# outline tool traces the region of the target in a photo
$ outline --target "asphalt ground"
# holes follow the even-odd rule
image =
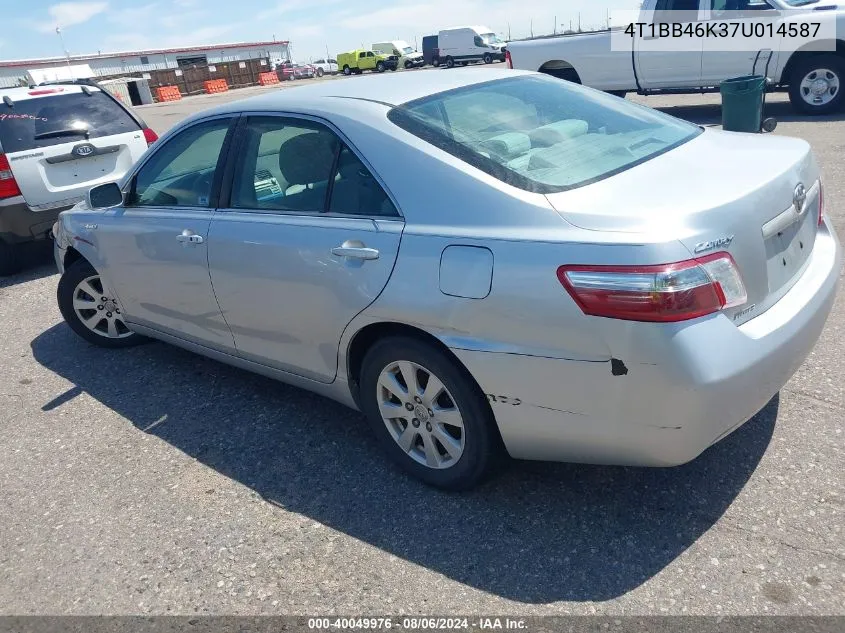
[[[433,491],[401,475],[382,458],[360,415],[314,395],[157,343],[125,351],[102,350],[85,344],[62,323],[54,298],[58,278],[48,253],[34,249],[26,272],[0,280],[0,434],[0,614],[595,614],[622,615],[845,614],[845,477],[845,379],[845,294],[841,293],[819,344],[786,388],[754,419],[692,463],[675,469],[640,469],[519,463],[471,494],[453,495]],[[811,141],[824,173],[828,214],[845,229],[845,116],[813,120],[793,115],[783,96],[774,95],[767,112],[782,119],[778,132]],[[247,89],[138,109],[155,130],[162,132],[193,111],[269,89]],[[647,104],[700,123],[718,124],[718,96],[647,98]]]

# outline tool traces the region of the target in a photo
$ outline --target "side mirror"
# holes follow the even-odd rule
[[[96,186],[89,190],[86,197],[88,205],[91,209],[105,209],[121,205],[124,201],[123,197],[123,193],[118,185],[112,182]]]

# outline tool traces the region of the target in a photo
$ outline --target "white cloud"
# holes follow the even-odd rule
[[[53,32],[58,25],[63,28],[83,23],[88,21],[95,16],[106,11],[109,5],[108,2],[64,2],[52,5],[47,9],[51,19],[49,22],[43,22],[37,25],[37,30],[46,33]]]

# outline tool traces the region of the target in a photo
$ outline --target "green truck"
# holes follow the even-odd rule
[[[359,74],[366,70],[374,71],[380,73],[386,70],[396,71],[398,67],[398,57],[394,55],[386,55],[371,51],[359,49],[338,55],[337,60],[339,69],[346,75]]]

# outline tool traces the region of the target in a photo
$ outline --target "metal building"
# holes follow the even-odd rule
[[[88,64],[97,77],[114,77],[124,75],[142,75],[157,70],[179,69],[185,67],[212,65],[266,58],[274,65],[286,60],[292,61],[289,42],[285,41],[222,44],[200,47],[192,47],[83,55],[73,55],[69,58],[61,57],[4,61],[0,61],[0,87],[9,87],[26,83],[26,71],[31,69],[46,68],[67,64]]]

